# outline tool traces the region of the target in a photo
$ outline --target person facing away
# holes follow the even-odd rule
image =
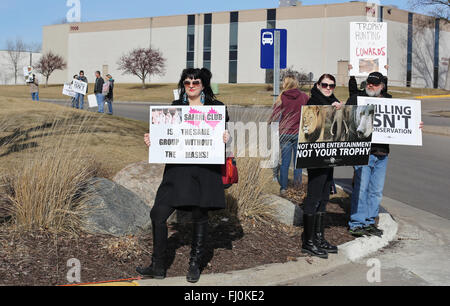
[[[168,236],[167,220],[174,211],[178,209],[192,212],[193,226],[193,234],[189,266],[186,278],[188,282],[194,283],[199,281],[207,236],[208,218],[208,212],[212,210],[220,210],[226,207],[225,195],[221,172],[221,165],[181,164],[167,164],[164,171],[163,178],[155,199],[155,203],[150,215],[152,221],[153,243],[152,263],[146,268],[139,267],[135,270],[141,275],[162,280],[166,275],[166,267]],[[180,106],[225,105],[221,102],[217,101],[211,88],[210,82],[212,75],[208,69],[198,69],[190,68],[183,71],[178,85],[181,93],[179,100],[174,101],[172,105]],[[230,139],[230,134],[226,131],[223,135],[223,142],[228,143]],[[150,146],[150,135],[146,134],[144,138],[146,145]],[[230,121],[227,113],[226,122]]]
[[[33,76],[33,82],[30,83],[30,90],[33,102],[34,101],[39,101],[39,83],[34,73]]]
[[[83,94],[77,93],[75,97],[75,108],[80,109],[84,109],[84,99],[85,95]],[[86,78],[83,70],[81,70],[77,79],[88,84],[88,79]],[[87,93],[88,91],[88,85],[86,91]]]
[[[98,106],[98,113],[104,113],[104,97],[102,93],[103,91],[104,80],[101,76],[101,72],[100,71],[96,71],[95,73],[96,81],[95,79],[94,93],[96,97]]]
[[[106,103],[107,101],[108,107],[108,115],[113,115],[113,105],[112,107],[113,102],[113,98],[114,94],[113,95],[114,87],[114,82],[115,82],[113,78],[110,74],[106,74],[106,79],[109,85],[108,86],[108,92],[105,98]]]
[[[333,180],[333,168],[307,168],[308,180],[307,195],[304,201],[304,216],[303,214],[304,226],[302,252],[308,254],[322,258],[328,258],[328,253],[338,253],[337,247],[329,243],[324,236],[324,221],[326,212],[326,208],[329,201],[330,191]],[[330,74],[325,74],[320,77],[318,81],[311,90],[311,97],[306,105],[332,106],[337,109],[341,109],[343,105],[334,95],[334,91],[336,87],[336,80],[334,76]]]
[[[281,162],[279,184],[280,182],[280,194],[285,196],[288,186],[288,178],[290,165],[292,160],[295,168],[297,152],[299,128],[301,115],[301,107],[306,104],[309,98],[307,94],[299,90],[299,84],[297,80],[294,76],[286,76],[283,80],[282,87],[283,89],[274,106],[271,118],[270,117],[269,122],[275,122],[279,121],[279,136],[281,155]],[[294,169],[294,185],[300,186],[302,182],[302,169]]]

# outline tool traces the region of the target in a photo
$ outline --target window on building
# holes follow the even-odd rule
[[[204,39],[203,48],[204,46],[203,55],[203,67],[207,68],[207,69],[211,70],[211,49],[212,27],[212,14],[205,14],[204,17]]]
[[[407,87],[411,87],[412,75],[412,51],[413,45],[412,41],[413,37],[413,13],[409,13],[408,16],[408,32],[407,53],[407,78],[406,83]]]
[[[276,9],[268,9],[267,12],[267,29],[275,29],[276,27]],[[266,73],[265,78],[266,83],[269,84],[273,83],[273,69],[266,69]]]
[[[187,54],[186,56],[187,60],[186,67],[189,68],[194,68],[195,47],[195,15],[188,15],[187,39]]]
[[[229,42],[230,40],[229,51],[229,83],[237,83],[237,71],[238,49],[238,28],[239,16],[239,12],[230,12],[230,37]]]
[[[438,88],[439,86],[439,44],[440,34],[439,36],[440,28],[440,19],[436,19],[435,22],[435,35],[434,54],[434,88]]]

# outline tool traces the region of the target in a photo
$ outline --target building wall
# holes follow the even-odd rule
[[[8,52],[0,50],[0,85],[15,85],[14,69],[9,56]],[[31,66],[33,66],[39,61],[41,57],[41,53],[36,53],[24,52],[21,53],[18,65],[17,78],[17,84],[21,85],[25,84],[25,79],[23,75],[23,68],[29,66],[31,60]],[[35,72],[39,82],[41,83],[45,81],[41,75]]]
[[[187,15],[172,16],[109,21],[77,24],[75,31],[65,25],[44,27],[44,49],[58,50],[69,59],[69,66],[66,72],[54,74],[50,82],[62,83],[83,68],[91,81],[94,70],[102,70],[103,65],[108,65],[109,71],[119,83],[140,83],[137,77],[122,74],[117,68],[117,61],[120,56],[134,48],[151,46],[161,51],[167,60],[165,74],[161,76],[153,76],[150,81],[158,83],[170,83],[177,82],[182,70],[186,67],[187,39]],[[277,28],[286,28],[288,32],[288,67],[308,74],[312,72],[315,80],[323,73],[338,74],[338,61],[347,61],[349,57],[349,23],[353,21],[365,21],[365,2],[360,2],[336,4],[288,7],[277,8]],[[267,26],[267,10],[248,10],[239,12],[238,53],[237,83],[265,83],[265,71],[260,68],[259,32]],[[383,12],[384,22],[388,22],[388,56],[390,85],[406,86],[406,67],[408,27],[408,12],[392,8],[388,14],[386,7]],[[212,13],[211,69],[213,73],[213,83],[227,83],[229,79],[229,54],[230,12]],[[429,79],[425,81],[418,73],[422,61],[419,53],[429,51],[427,44],[434,39],[434,29],[424,31],[424,36],[416,41],[414,46],[412,86],[430,85]],[[196,67],[203,67],[203,57],[204,14],[196,14],[195,45],[194,63]],[[450,33],[448,27],[442,28],[440,40],[440,56],[448,55]],[[425,60],[425,67],[433,69],[433,61]],[[442,64],[440,69],[449,67]]]
[[[61,24],[63,25],[43,26],[43,36],[42,53],[44,54],[50,51],[60,56],[65,60],[68,65],[70,65],[68,45],[69,43],[69,32],[70,26],[67,24]],[[57,70],[50,76],[49,80],[49,84],[64,83],[67,79],[67,69],[65,70]]]

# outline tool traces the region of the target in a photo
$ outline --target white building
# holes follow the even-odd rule
[[[0,50],[0,85],[15,85],[14,66],[8,51]],[[23,71],[24,67],[33,66],[39,61],[41,57],[41,53],[27,52],[21,52],[19,55],[17,77],[17,85],[21,85],[25,84],[25,79]],[[40,74],[36,73],[40,82],[43,78]]]
[[[123,75],[117,68],[117,61],[121,56],[137,47],[152,47],[160,50],[167,61],[165,75],[152,77],[151,83],[177,83],[183,68],[190,67],[209,67],[213,73],[213,83],[266,83],[266,71],[260,68],[260,30],[264,28],[285,28],[288,32],[288,67],[307,73],[312,72],[316,80],[323,72],[336,75],[339,83],[345,84],[347,80],[347,65],[349,58],[349,22],[367,21],[366,2],[350,2],[340,4],[281,7],[274,9],[263,9],[205,14],[185,15],[104,21],[45,26],[43,30],[43,53],[50,50],[62,56],[69,64],[65,71],[56,71],[50,78],[50,83],[63,83],[83,69],[91,82],[96,70],[112,74],[118,83],[139,83],[139,79],[131,75]],[[379,7],[377,17],[388,24],[388,43],[389,81],[390,85],[426,87],[444,87],[446,79],[450,46],[450,25],[432,18],[391,7]],[[418,27],[422,19],[430,21],[425,27]]]

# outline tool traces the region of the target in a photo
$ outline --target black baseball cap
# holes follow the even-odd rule
[[[371,73],[370,73],[367,79],[367,83],[370,84],[378,85],[382,83],[384,76],[379,72],[373,72]]]

